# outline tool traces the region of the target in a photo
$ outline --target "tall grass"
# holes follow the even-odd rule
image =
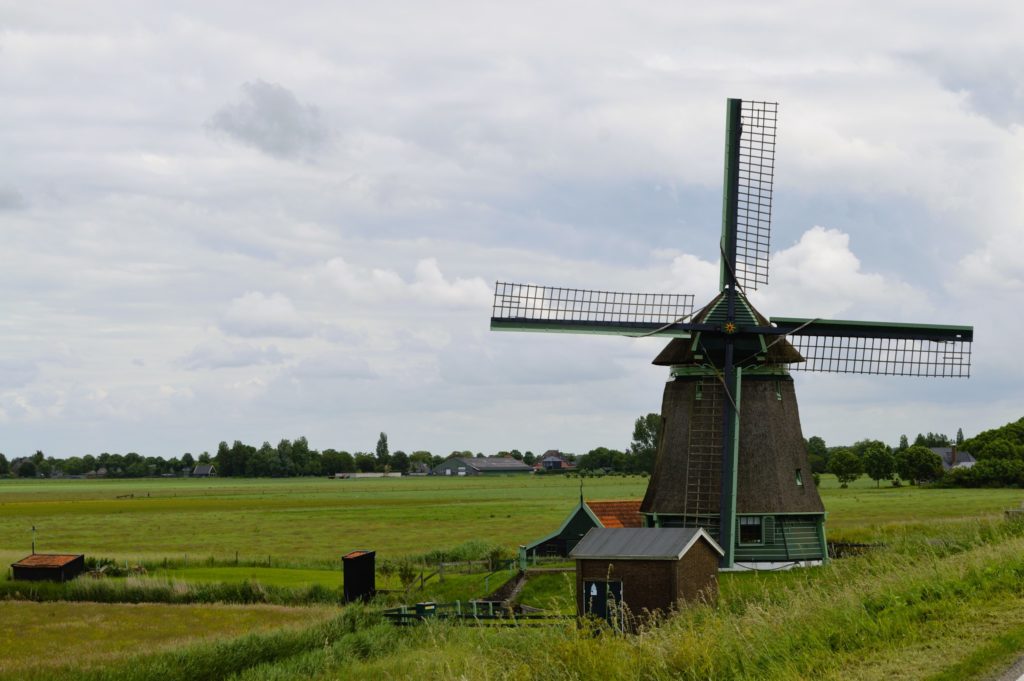
[[[68,668],[19,672],[19,678],[28,681],[54,680],[97,681],[149,681],[153,679],[164,681],[211,681],[223,679],[256,665],[297,657],[310,650],[339,646],[354,652],[365,651],[364,657],[372,651],[386,651],[383,638],[393,636],[393,629],[381,622],[379,616],[361,608],[348,608],[335,618],[300,630],[287,629],[268,634],[252,634],[227,641],[197,644],[172,651],[148,655],[125,656],[122,660],[99,669]]]
[[[316,585],[300,587],[287,587],[263,585],[256,581],[193,583],[156,577],[130,577],[122,579],[99,579],[81,578],[63,583],[12,581],[0,582],[0,599],[40,601],[83,601],[105,603],[165,603],[172,604],[217,603],[300,605],[341,603],[343,599],[342,590]]]
[[[954,527],[944,542],[892,537],[886,550],[830,564],[824,568],[783,573],[725,575],[720,604],[694,606],[630,635],[573,623],[499,631],[462,629],[437,622],[401,639],[401,645],[386,656],[352,659],[309,651],[292,661],[253,667],[242,676],[245,680],[354,677],[381,678],[559,679],[614,681],[621,679],[668,680],[743,679],[801,680],[811,678],[921,678],[965,662],[971,650],[962,644],[969,630],[972,641],[999,651],[998,638],[1024,622],[1002,619],[1024,605],[1024,540],[1018,527],[992,523]]]

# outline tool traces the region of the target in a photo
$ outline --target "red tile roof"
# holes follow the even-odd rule
[[[14,566],[25,567],[58,568],[62,567],[81,557],[83,555],[40,554],[33,554],[13,564]]]
[[[634,500],[630,501],[590,501],[586,504],[598,518],[605,528],[637,528],[642,527],[642,517],[640,513],[641,500]]]
[[[352,559],[360,557],[372,552],[361,550],[357,550],[349,553],[343,556],[343,559]]]

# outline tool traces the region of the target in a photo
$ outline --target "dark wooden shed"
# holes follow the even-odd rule
[[[357,550],[342,556],[344,581],[343,586],[345,602],[350,602],[361,600],[367,600],[373,597],[375,593],[375,551]]]
[[[717,598],[717,573],[723,550],[702,528],[594,528],[579,542],[570,554],[576,561],[577,602],[579,615],[591,615],[619,622],[627,621],[634,617],[642,618],[656,611],[666,613],[677,608],[684,602],[712,601]]]
[[[58,554],[32,554],[12,564],[12,575],[14,580],[65,582],[76,577],[85,570],[84,555]]]

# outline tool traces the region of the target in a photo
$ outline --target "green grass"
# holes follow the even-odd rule
[[[1024,490],[893,488],[862,480],[842,490],[831,476],[823,476],[821,492],[828,514],[829,539],[885,544],[885,548],[819,568],[782,573],[721,575],[719,606],[691,608],[639,636],[598,635],[573,623],[499,630],[451,627],[440,624],[398,631],[370,620],[334,628],[314,622],[301,631],[271,632],[216,642],[194,642],[162,653],[163,642],[139,643],[112,623],[99,627],[122,652],[98,659],[93,678],[187,678],[178,669],[191,670],[200,678],[272,679],[341,678],[550,679],[854,679],[978,678],[1009,663],[1024,644],[1024,527],[1001,522],[1002,509],[1020,506]],[[155,573],[194,584],[266,584],[269,590],[340,584],[339,555],[353,548],[375,548],[383,560],[422,554],[476,540],[514,547],[550,532],[562,522],[578,499],[578,480],[548,476],[535,478],[311,480],[0,481],[0,558],[13,560],[27,553],[32,525],[38,526],[41,551],[71,551],[155,564],[170,557],[168,572]],[[435,578],[408,599],[446,601],[482,596],[511,575],[498,572],[484,585],[483,574],[465,575],[450,571],[443,583]],[[554,573],[533,576],[519,597],[526,604],[572,613],[571,576]],[[648,482],[641,478],[587,479],[584,492],[589,499],[639,498]],[[26,677],[76,678],[71,669],[40,667]],[[40,645],[53,645],[59,630],[40,629]],[[26,678],[24,666],[8,678]],[[228,637],[240,632],[216,626]]]
[[[328,570],[251,567],[205,567],[197,567],[155,570],[150,573],[155,577],[194,583],[236,583],[249,581],[269,586],[292,587],[290,588],[318,585],[330,588],[341,588],[343,584],[343,574],[340,569]],[[389,584],[381,584],[381,588],[388,588]],[[386,581],[378,576],[378,581]]]
[[[24,679],[31,673],[51,671],[73,664],[76,670],[100,667],[122,659],[130,652],[152,652],[215,639],[226,639],[252,632],[268,631],[285,627],[305,626],[328,617],[333,610],[322,608],[289,608],[273,606],[235,606],[219,605],[189,606],[76,603],[37,603],[0,600],[0,679]]]
[[[37,526],[39,551],[70,551],[125,559],[159,561],[165,557],[232,561],[237,553],[242,561],[309,567],[335,567],[341,554],[356,548],[376,549],[381,558],[423,553],[479,538],[513,547],[547,533],[559,524],[579,496],[578,482],[555,475],[534,478],[422,478],[343,480],[309,479],[257,480],[214,479],[194,480],[158,480],[38,481],[0,480],[0,550],[29,552],[32,525]],[[643,494],[647,479],[611,477],[586,481],[588,499],[637,498]],[[135,498],[116,498],[131,493]]]

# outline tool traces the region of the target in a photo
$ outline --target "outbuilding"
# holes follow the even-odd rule
[[[85,570],[84,555],[62,554],[32,554],[11,565],[13,580],[64,582],[73,579]]]
[[[569,554],[576,562],[577,602],[579,616],[591,615],[621,624],[660,611],[667,614],[685,602],[717,600],[717,576],[720,560],[725,552],[703,528],[594,528],[589,531]]]
[[[525,569],[529,559],[557,556],[566,557],[569,553],[592,527],[630,527],[639,528],[643,526],[643,517],[639,511],[641,500],[619,501],[584,501],[581,494],[580,500],[558,529],[528,544],[520,546],[519,552],[520,568]]]
[[[437,466],[432,471],[432,475],[455,476],[462,476],[508,474],[529,474],[533,472],[533,468],[512,457],[450,457]]]
[[[342,556],[343,568],[343,588],[345,602],[364,601],[368,600],[376,594],[375,581],[375,551],[363,550],[355,550]]]

